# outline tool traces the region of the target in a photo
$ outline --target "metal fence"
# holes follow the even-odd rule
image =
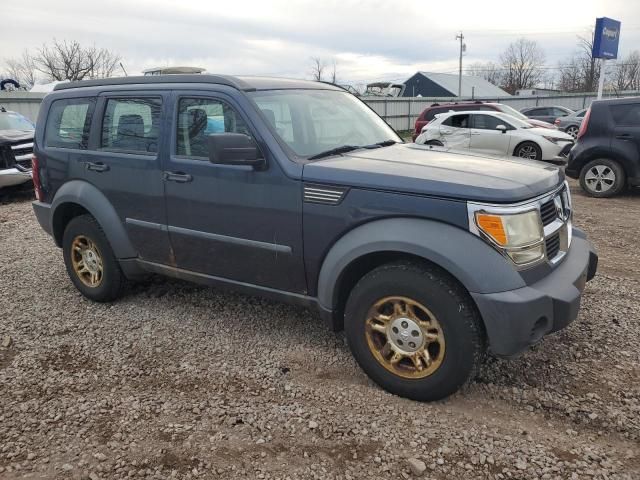
[[[408,97],[399,98],[372,97],[362,97],[363,101],[367,104],[391,125],[395,129],[399,131],[412,130],[417,118],[424,109],[434,103],[450,102],[458,100],[450,97],[440,98]],[[483,98],[474,100],[492,101],[499,102],[510,106],[518,110],[525,107],[534,106],[548,106],[557,105],[576,110],[588,107],[596,97],[596,92],[591,93],[565,94],[551,96],[527,97],[516,96],[496,98]],[[34,122],[37,118],[39,106],[46,93],[16,92],[0,92],[0,107],[19,112]],[[605,94],[605,98],[635,96],[640,96],[640,91],[634,91],[617,94]],[[467,98],[462,101],[472,100]]]
[[[0,107],[3,107],[8,110],[15,111],[23,115],[32,121],[35,122],[37,118],[40,105],[46,93],[9,91],[0,92]]]

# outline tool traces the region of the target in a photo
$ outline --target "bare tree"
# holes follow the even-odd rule
[[[577,48],[572,57],[561,63],[559,70],[559,78],[558,82],[561,89],[568,92],[591,92],[597,89],[600,73],[600,63],[598,59],[593,57],[592,52],[594,31],[588,37],[582,36],[578,36]]]
[[[502,85],[505,90],[513,95],[517,89],[529,88],[533,87],[542,80],[543,74],[542,68],[545,61],[545,57],[544,53],[537,42],[522,38],[510,44],[506,50],[501,54],[500,58],[502,69]]]
[[[502,70],[500,66],[493,62],[481,63],[483,62],[476,62],[466,67],[466,74],[482,78],[493,84],[499,86],[502,82]]]
[[[106,49],[93,46],[85,47],[76,41],[60,41],[54,40],[51,45],[43,45],[33,56],[35,67],[38,71],[45,75],[47,79],[52,81],[71,80],[71,81],[106,77],[111,76],[116,69],[120,60],[120,56]]]
[[[311,69],[311,75],[313,80],[318,81],[323,81],[324,72],[326,68],[326,65],[324,61],[318,57],[311,57],[312,64]]]
[[[5,76],[14,79],[20,84],[21,88],[29,89],[36,83],[37,77],[37,73],[33,59],[26,49],[19,58],[14,58],[6,60],[6,71]]]
[[[617,91],[632,90],[636,90],[640,89],[640,51],[636,50],[627,55],[625,58],[615,64],[611,77],[611,86]]]

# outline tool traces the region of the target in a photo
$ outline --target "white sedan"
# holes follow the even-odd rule
[[[439,115],[422,129],[421,133],[416,139],[416,143],[441,146],[462,151],[466,150],[494,156],[512,156],[536,160],[550,161],[556,163],[566,163],[566,158],[575,140],[568,134],[555,130],[533,127],[528,123],[501,112],[476,111],[456,112],[451,111]]]

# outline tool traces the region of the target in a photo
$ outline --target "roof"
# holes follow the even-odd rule
[[[143,70],[143,73],[160,72],[163,74],[198,74],[203,72],[207,69],[199,67],[179,66],[172,67],[158,67],[150,68]]]
[[[180,84],[190,83],[226,85],[244,91],[284,89],[309,89],[342,90],[338,87],[319,82],[271,77],[235,76],[223,75],[195,74],[170,74],[168,75],[154,75],[140,76],[118,77],[62,83],[55,86],[55,91],[86,87],[102,86],[125,85]]]
[[[468,97],[482,98],[487,97],[492,98],[499,97],[507,97],[512,96],[505,91],[495,85],[480,77],[462,75],[462,88],[461,97]],[[420,71],[419,73],[450,92],[456,97],[458,94],[459,76],[455,74],[436,73]]]

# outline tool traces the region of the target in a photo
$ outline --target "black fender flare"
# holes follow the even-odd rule
[[[437,221],[413,218],[390,218],[366,223],[348,232],[335,243],[325,257],[319,274],[318,285],[318,301],[321,308],[331,312],[337,306],[338,292],[341,276],[352,262],[368,254],[380,252],[391,252],[404,253],[420,257],[439,266],[459,281],[471,293],[494,293],[524,287],[526,283],[511,263],[483,240],[466,230]]]
[[[103,230],[117,258],[121,259],[137,257],[137,253],[131,243],[121,220],[107,198],[100,190],[90,183],[82,180],[73,180],[64,184],[56,193],[51,205],[51,229],[57,244],[61,247],[61,240],[55,233],[55,228],[57,217],[65,204],[76,204],[88,211],[97,221]]]

